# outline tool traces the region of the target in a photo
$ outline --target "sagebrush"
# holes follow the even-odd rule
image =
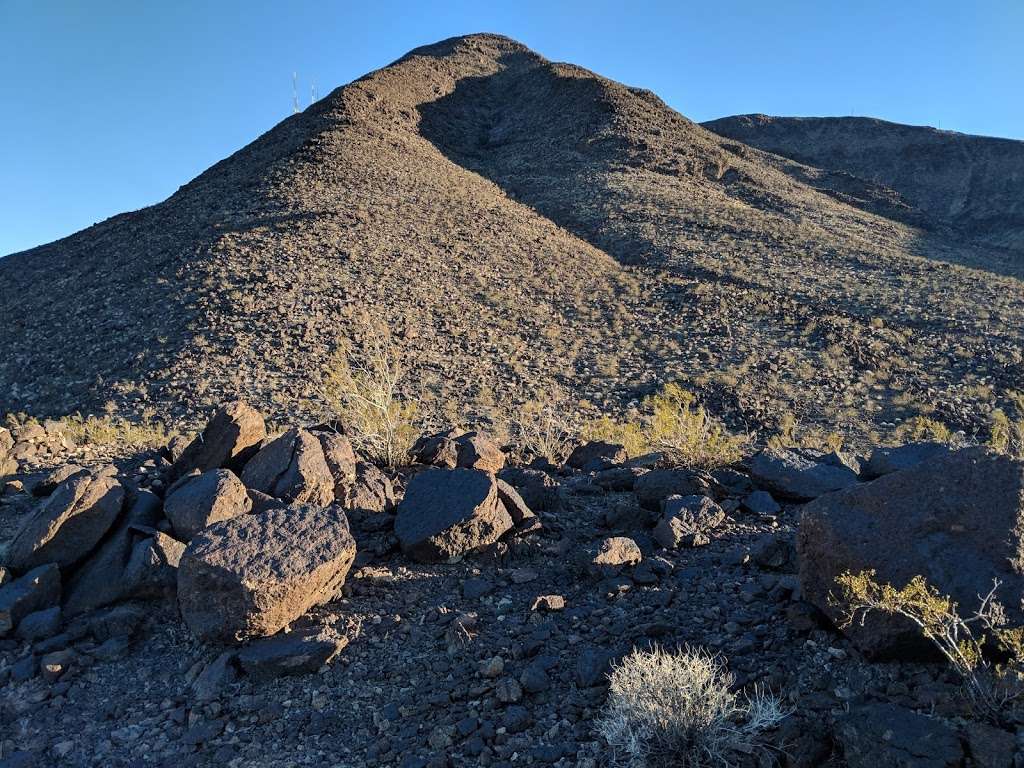
[[[764,732],[777,725],[786,716],[778,699],[759,687],[746,695],[732,692],[733,678],[722,659],[704,650],[685,648],[672,653],[657,647],[649,651],[634,651],[613,667],[605,710],[596,724],[598,732],[610,744],[612,764],[632,768],[727,766],[735,764],[737,758],[764,746],[761,738]]]

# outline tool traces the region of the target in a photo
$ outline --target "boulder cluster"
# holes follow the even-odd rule
[[[113,465],[90,469],[65,464],[38,481],[31,491],[41,498],[0,556],[0,637],[12,632],[23,638],[46,638],[77,617],[124,601],[164,597],[175,601],[188,628],[203,642],[247,646],[237,654],[237,663],[256,676],[313,669],[333,657],[347,641],[323,628],[286,631],[311,608],[339,595],[363,541],[368,553],[397,547],[416,561],[430,563],[449,561],[488,547],[507,535],[521,535],[539,528],[539,519],[515,488],[495,474],[505,466],[505,453],[482,433],[446,433],[425,437],[416,444],[419,463],[408,469],[404,497],[399,504],[393,477],[359,458],[347,437],[336,427],[291,428],[276,437],[268,435],[263,415],[240,400],[221,407],[193,441],[174,440],[168,447],[163,475],[145,488],[121,478]]]

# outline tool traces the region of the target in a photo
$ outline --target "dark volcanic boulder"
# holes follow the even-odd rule
[[[640,563],[642,559],[642,554],[640,548],[632,538],[618,536],[606,538],[584,550],[584,561],[585,567],[589,574],[597,578],[608,578],[616,576],[625,568],[634,566]]]
[[[598,471],[607,469],[625,462],[628,458],[625,447],[620,444],[601,441],[588,441],[574,448],[566,461],[566,465],[572,468],[587,471]]]
[[[725,514],[721,507],[710,498],[700,495],[692,495],[684,497],[671,497],[664,502],[664,514],[654,529],[653,538],[664,548],[673,549],[683,546],[702,546],[710,543],[710,532],[724,521]]]
[[[556,512],[561,508],[562,501],[559,482],[545,471],[538,469],[505,467],[497,475],[515,488],[529,508],[535,511]]]
[[[655,469],[635,479],[634,491],[641,506],[654,511],[660,511],[664,500],[671,496],[688,496],[702,494],[708,490],[708,483],[698,473],[684,469]]]
[[[935,442],[919,442],[897,447],[886,447],[873,449],[869,459],[862,468],[861,472],[863,479],[873,479],[949,455],[952,451],[951,447],[947,444]]]
[[[331,503],[335,496],[335,480],[328,465],[319,440],[309,431],[302,429],[291,429],[264,446],[259,452],[248,461],[241,475],[242,482],[247,487],[290,502],[326,505]]]
[[[116,520],[124,503],[125,493],[119,481],[108,474],[83,472],[73,475],[62,483],[27,519],[10,544],[4,562],[16,570],[25,570],[50,562],[56,563],[65,571],[89,554]]]
[[[498,497],[501,504],[503,504],[511,519],[513,524],[518,531],[537,530],[540,526],[540,521],[513,486],[498,477],[496,480]]]
[[[348,645],[348,639],[325,627],[313,627],[254,640],[238,652],[237,659],[244,672],[248,675],[258,679],[271,678],[289,674],[303,674],[316,672]]]
[[[172,524],[176,535],[186,542],[202,529],[215,522],[229,519],[248,512],[253,507],[245,486],[229,469],[215,469],[196,475],[188,475],[182,478],[168,490],[164,505],[165,514]]]
[[[324,508],[299,505],[242,516],[214,524],[193,538],[182,557],[178,570],[178,598],[183,618],[194,633],[203,640],[232,642],[273,635],[315,605],[331,600],[343,584],[357,551],[344,512],[335,506]]]
[[[118,601],[126,596],[126,581],[124,573],[138,540],[147,536],[139,531],[154,529],[161,517],[161,503],[159,498],[149,491],[139,491],[129,507],[105,539],[101,546],[73,573],[65,590],[64,614],[71,616]]]
[[[511,517],[499,500],[495,477],[489,473],[479,470],[460,469],[448,470],[433,468],[417,474],[410,482],[402,502],[398,505],[394,528],[403,551],[420,562],[443,562],[484,547],[496,541],[513,526]]]
[[[4,636],[30,614],[59,604],[61,590],[60,569],[54,564],[47,564],[33,569],[19,578],[9,582],[0,587],[0,637]]]
[[[243,461],[248,453],[266,437],[265,421],[260,413],[242,401],[235,401],[222,406],[215,414],[199,436],[192,441],[172,466],[169,477],[172,482],[182,476],[196,470],[202,472],[212,469],[230,466]]]
[[[967,448],[933,461],[822,497],[804,507],[797,539],[801,583],[804,597],[836,621],[842,616],[828,595],[837,592],[836,577],[847,571],[877,570],[877,580],[901,587],[920,574],[927,582],[956,601],[965,615],[978,608],[979,596],[989,593],[995,577],[1003,583],[998,594],[1014,626],[1024,623],[1021,601],[1024,591],[1024,463],[979,448]],[[872,612],[862,626],[858,621],[845,630],[860,650],[871,655],[890,655],[922,646],[919,630],[906,622]]]
[[[956,768],[963,765],[964,752],[956,730],[940,720],[889,704],[870,704],[856,708],[838,719],[835,729],[835,737],[842,750],[845,763],[850,768]]]
[[[824,494],[856,485],[859,477],[853,470],[837,461],[833,462],[827,461],[826,455],[816,451],[805,449],[778,449],[768,448],[755,455],[750,462],[750,474],[755,484],[779,497],[801,501],[814,499]]]
[[[43,477],[32,487],[31,492],[33,496],[44,497],[51,495],[61,484],[74,475],[80,472],[86,471],[83,467],[73,464],[66,464],[56,468]]]
[[[458,436],[458,431],[454,429],[449,429],[444,432],[420,437],[413,446],[410,452],[416,462],[443,468],[456,468],[458,460],[458,446],[455,441]]]

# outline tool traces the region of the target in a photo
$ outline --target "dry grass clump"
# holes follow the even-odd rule
[[[1014,416],[1009,416],[1004,409],[998,408],[993,411],[991,424],[989,445],[995,450],[1015,458],[1024,459],[1024,393],[1016,392],[1009,392],[1008,397],[1013,404]]]
[[[845,614],[845,627],[855,621],[863,622],[866,616],[873,611],[900,616],[912,622],[949,662],[964,681],[968,698],[979,714],[996,723],[1010,723],[1019,711],[1024,695],[1024,627],[1010,627],[1003,607],[995,598],[1001,582],[995,579],[992,590],[980,600],[979,609],[972,615],[963,618],[958,611],[958,605],[927,582],[923,576],[915,576],[902,590],[876,581],[873,569],[854,574],[847,572],[836,579],[843,592],[841,598]],[[1002,663],[994,663],[984,656],[986,638],[995,640]]]
[[[133,422],[122,418],[109,415],[98,416],[92,415],[86,416],[76,413],[59,420],[61,425],[61,430],[68,439],[77,445],[111,446],[115,445],[139,448],[157,448],[167,444],[170,436],[162,423],[148,420]]]
[[[779,723],[786,716],[778,699],[761,689],[755,689],[749,696],[731,692],[733,679],[720,658],[700,649],[684,649],[673,653],[655,647],[652,651],[634,651],[613,668],[605,711],[595,725],[612,749],[611,764],[633,768],[726,766],[735,764],[739,755],[748,754],[759,747],[761,734]]]
[[[399,466],[407,462],[410,449],[418,434],[414,421],[418,412],[417,403],[399,397],[399,387],[405,372],[402,350],[394,341],[386,326],[372,326],[366,334],[362,355],[357,358],[347,345],[341,346],[331,358],[324,376],[323,397],[332,415],[340,421],[359,452],[371,460],[389,467]]]
[[[749,442],[748,436],[732,434],[697,401],[696,396],[675,383],[668,383],[660,392],[645,399],[644,403],[645,415],[638,421],[620,423],[605,417],[585,425],[581,435],[586,439],[597,439],[623,444],[629,455],[634,456],[650,451],[662,451],[671,464],[696,469],[706,469],[730,464],[742,458],[743,451]]]
[[[955,437],[954,433],[942,422],[926,416],[918,415],[906,421],[897,428],[893,435],[895,441],[903,443],[921,441],[931,441],[947,443],[952,443]]]
[[[791,414],[785,414],[780,421],[777,433],[768,439],[767,443],[769,447],[780,448],[804,448],[827,452],[838,451],[842,448],[845,441],[844,435],[837,431],[826,432],[816,427],[801,428],[795,416]]]

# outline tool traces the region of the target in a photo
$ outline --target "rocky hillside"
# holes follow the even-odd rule
[[[821,190],[815,179],[836,174],[778,158],[709,131],[668,108],[653,94],[541,56],[506,37],[475,35],[431,44],[336,91],[214,166],[159,205],[110,219],[66,239],[0,259],[0,410],[44,416],[105,409],[134,418],[148,413],[177,420],[242,394],[276,420],[320,410],[323,372],[336,349],[350,340],[358,354],[368,321],[384,321],[404,345],[411,371],[401,385],[425,413],[541,399],[614,413],[667,381],[681,380],[736,426],[772,429],[791,412],[799,422],[863,436],[924,412],[970,434],[985,431],[991,409],[1024,374],[1024,299],[1019,266],[1004,250],[931,232],[910,218],[888,215],[907,204],[880,186],[855,181],[846,197]]]
[[[908,205],[925,215],[921,222],[931,226],[948,225],[961,234],[1013,252],[1019,263],[1024,257],[1024,142],[963,134],[926,127],[904,125],[871,118],[793,118],[743,114],[702,124],[722,136],[822,169],[843,173],[892,189]]]

